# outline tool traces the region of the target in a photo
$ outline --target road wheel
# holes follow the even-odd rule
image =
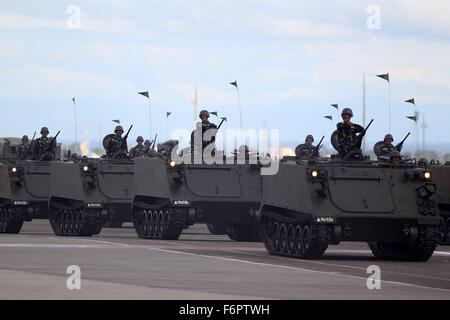
[[[279,238],[279,242],[280,252],[283,253],[287,252],[287,228],[285,223],[282,223],[280,226]]]
[[[295,254],[295,248],[294,250],[295,242],[295,228],[293,224],[289,224],[287,231],[287,252],[290,254]]]
[[[305,254],[310,249],[311,245],[311,235],[309,226],[305,225],[303,228],[303,235],[302,240]]]
[[[295,253],[298,257],[302,257],[304,254],[303,234],[303,228],[299,225],[298,224],[295,228],[294,235],[294,249]]]
[[[272,247],[275,252],[279,252],[280,250],[280,245],[279,241],[280,231],[279,223],[278,222],[274,222],[272,228]]]

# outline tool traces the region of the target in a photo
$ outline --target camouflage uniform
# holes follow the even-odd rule
[[[145,140],[140,136],[139,136],[136,141],[138,144],[131,149],[129,154],[131,158],[144,157],[146,156],[146,147],[141,143]]]
[[[127,158],[128,156],[128,151],[127,144],[126,140],[123,140],[122,136],[116,133],[120,130],[123,134],[123,127],[121,126],[116,126],[115,131],[115,135],[108,141],[106,150],[107,156],[108,158],[113,159],[120,159]]]
[[[202,150],[206,148],[209,144],[215,143],[215,136],[216,132],[212,135],[210,140],[208,141],[204,141],[204,136],[207,131],[211,129],[217,129],[217,126],[213,123],[209,122],[208,117],[209,119],[209,112],[203,109],[200,113],[200,119],[203,115],[207,117],[207,121],[203,120],[202,121],[201,123],[197,123],[197,128],[192,132],[191,137],[191,147],[193,150],[196,146],[197,148],[196,142],[200,147],[200,140],[201,142]]]
[[[363,132],[364,128],[357,124],[350,122],[346,123],[342,122],[337,124],[337,131],[338,137],[339,151],[340,156],[345,155],[354,149],[357,145],[358,141],[357,134]],[[353,116],[351,109],[345,108],[342,113],[342,115],[347,113]]]
[[[390,139],[393,143],[394,139],[393,136],[390,134],[386,134],[385,136],[382,144],[380,144],[379,153],[380,151],[380,156],[388,156],[394,151],[401,151],[401,147],[397,149],[392,143],[389,143],[386,141]]]
[[[315,146],[311,144],[305,143],[306,144],[301,144],[296,147],[295,152],[296,156],[299,157],[319,156],[319,153],[317,149],[314,153]],[[312,135],[308,135],[305,140],[306,143],[308,139],[311,139],[313,143],[314,141],[314,139]]]
[[[17,154],[19,159],[22,160],[26,159],[31,156],[31,151],[30,149],[31,147],[29,143],[28,136],[24,135],[22,139],[22,143],[18,146]]]
[[[54,147],[53,147],[49,149],[50,144],[51,146],[52,140],[47,136],[42,135],[39,139],[35,140],[33,144],[34,146],[33,153],[33,157],[32,155],[33,160],[43,160],[50,161],[54,159],[55,157],[55,152]],[[48,129],[44,126],[41,130],[41,135],[45,132],[49,133]],[[53,146],[55,145],[54,143]]]
[[[383,156],[387,156],[396,149],[394,145],[392,144],[390,144],[384,143],[381,147],[380,149],[382,157]]]

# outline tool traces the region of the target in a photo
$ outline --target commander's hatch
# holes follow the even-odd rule
[[[389,182],[384,174],[384,170],[369,168],[360,168],[354,167],[352,168],[338,167],[329,169],[328,182],[331,199],[335,206],[342,210],[349,212],[384,213],[388,213],[393,212],[394,206]]]
[[[210,166],[206,167],[194,166],[187,166],[185,169],[185,176],[186,186],[189,190],[189,191],[198,196],[211,197],[240,197],[241,191],[238,171],[235,167],[229,166],[231,167],[220,165],[222,166]]]

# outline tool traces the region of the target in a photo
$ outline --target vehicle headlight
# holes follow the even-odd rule
[[[176,166],[176,162],[173,160],[172,160],[168,162],[168,166],[172,168],[174,168]]]
[[[311,173],[311,176],[314,178],[318,177],[319,174],[317,170],[313,170]]]
[[[425,171],[424,176],[424,177],[426,180],[430,180],[431,179],[431,175],[432,176],[430,171]]]
[[[83,171],[87,172],[89,169],[89,167],[87,166],[83,166]]]

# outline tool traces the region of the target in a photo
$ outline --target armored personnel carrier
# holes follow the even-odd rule
[[[255,215],[260,203],[261,193],[261,187],[260,164],[238,164],[233,160],[223,164],[179,164],[169,158],[142,158],[135,160],[135,192],[133,200],[133,221],[138,237],[149,239],[178,239],[183,229],[195,223],[205,223],[216,229],[227,233],[230,239],[238,241],[259,241],[259,230],[255,219]]]
[[[305,160],[288,156],[281,161],[278,174],[263,177],[263,189],[262,204],[257,216],[260,220],[261,232],[267,251],[271,254],[304,258],[320,258],[330,244],[337,244],[341,241],[359,241],[368,243],[374,255],[379,258],[418,261],[427,261],[432,254],[439,238],[439,212],[435,198],[436,187],[431,180],[431,173],[412,164],[404,163],[394,166],[389,163],[378,163],[366,159],[355,161],[322,158]]]
[[[19,233],[24,222],[34,219],[46,219],[48,216],[48,197],[50,178],[50,164],[55,161],[51,161],[17,160],[17,147],[20,143],[20,139],[15,138],[4,138],[0,140],[0,205],[0,233]],[[59,155],[60,146],[57,144],[56,157],[59,160],[60,154]]]
[[[433,177],[433,181],[437,186],[437,193],[436,193],[438,205],[440,213],[440,224],[441,240],[439,244],[450,245],[450,162],[447,162],[443,165],[433,163],[428,167],[431,172]]]
[[[131,221],[131,204],[134,178],[133,171],[134,160],[116,160],[101,158],[84,158],[77,161],[57,162],[51,164],[51,178],[49,200],[49,216],[51,225],[56,235],[89,236],[100,233],[103,225],[108,222],[115,226],[121,225],[124,221]]]

